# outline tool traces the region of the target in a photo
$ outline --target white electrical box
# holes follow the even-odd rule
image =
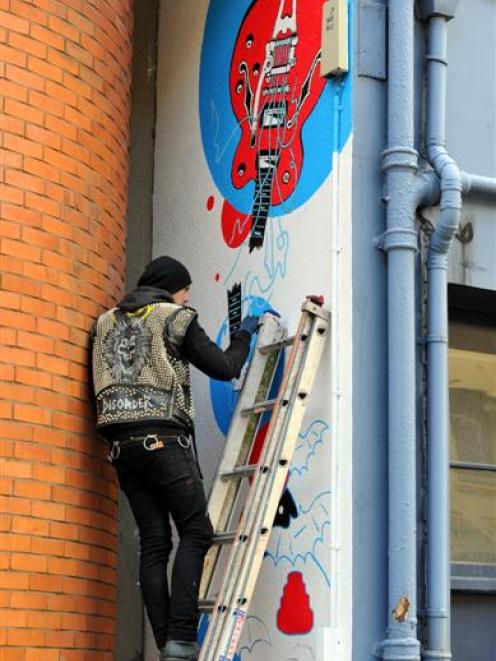
[[[325,77],[340,75],[348,71],[348,0],[329,0],[323,4],[322,38],[321,61],[321,75]]]

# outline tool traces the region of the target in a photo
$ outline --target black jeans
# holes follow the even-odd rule
[[[120,485],[128,499],[139,529],[141,550],[140,561],[140,582],[144,603],[158,648],[162,648],[168,640],[196,641],[199,614],[198,607],[198,595],[204,557],[212,541],[213,529],[207,512],[206,499],[198,467],[191,448],[182,447],[177,439],[165,438],[163,447],[151,451],[146,449],[142,442],[136,441],[131,444],[122,445],[119,457],[114,461]],[[172,546],[170,516],[174,522],[180,538],[172,571],[170,595],[167,580],[167,565]]]

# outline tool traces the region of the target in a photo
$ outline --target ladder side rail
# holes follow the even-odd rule
[[[306,410],[308,398],[300,399],[297,392],[295,397],[284,435],[284,443],[279,447],[278,466],[280,470],[274,471],[271,477],[272,483],[269,487],[271,492],[274,496],[267,499],[262,518],[259,524],[260,530],[266,528],[270,530],[276,513],[280,495],[284,486],[298,436]],[[256,546],[252,558],[248,558],[243,575],[239,577],[238,586],[247,611],[248,610],[268,542],[269,535],[255,538]],[[310,392],[316,377],[318,365],[323,351],[327,334],[315,335],[310,341],[309,350],[305,357],[305,363],[301,367],[301,378],[298,391],[304,389],[308,393]],[[284,467],[279,463],[284,461]],[[323,328],[321,323],[318,328]]]
[[[219,593],[213,615],[204,645],[205,649],[215,648],[224,625],[224,620],[231,615],[234,585],[238,572],[246,553],[247,542],[240,542],[240,536],[249,534],[250,526],[253,530],[253,521],[261,504],[261,499],[266,490],[264,486],[267,481],[267,474],[258,472],[252,484],[243,512],[238,529],[238,534],[231,550],[226,569],[226,575],[233,580],[226,582]],[[289,411],[289,405],[282,406],[282,402],[290,400],[295,378],[299,371],[298,367],[307,348],[307,341],[302,342],[301,337],[309,334],[311,323],[311,317],[303,313],[287,365],[285,374],[273,413],[263,450],[259,461],[259,465],[271,466],[275,449],[283,426],[283,421]],[[225,611],[219,611],[218,607],[224,607]]]
[[[253,423],[253,416],[247,417],[240,415],[241,410],[254,400],[267,365],[271,359],[269,355],[260,354],[260,347],[276,342],[285,337],[287,332],[273,315],[267,314],[264,319],[263,324],[258,336],[255,349],[233,417],[233,423],[226,440],[224,450],[208,500],[208,511],[214,530],[223,530],[230,519],[241,483],[223,480],[219,477],[224,473],[234,469],[239,462],[244,463],[249,454],[254,439],[247,439],[248,426]],[[205,559],[199,594],[201,601],[207,597],[221,550],[219,546],[214,546],[209,549]],[[273,374],[269,380],[268,388],[272,385]],[[273,368],[274,373],[277,366],[277,358]],[[259,426],[257,421],[255,429]]]
[[[240,415],[241,410],[254,401],[268,358],[259,354],[256,347],[267,343],[274,337],[285,331],[279,325],[276,318],[271,315],[267,315],[258,338],[257,343],[246,377],[245,383],[238,399],[232,421],[232,427],[229,431],[217,473],[217,477],[223,472],[227,472],[236,466],[239,454],[246,431],[251,418]],[[221,511],[228,485],[225,481],[218,478],[214,482],[209,497],[208,508],[213,527],[217,528],[219,514]]]
[[[320,335],[312,331],[308,349],[305,353],[303,362],[299,367],[295,383],[298,387],[293,389],[289,406],[290,415],[284,417],[285,429],[281,436],[283,443],[278,446],[277,469],[268,476],[267,495],[266,499],[262,499],[254,529],[259,531],[265,529],[270,531],[287,475],[296,440],[306,408],[307,396],[302,399],[297,396],[303,389],[308,394],[312,386],[317,370],[318,362],[324,346],[326,325],[316,322],[317,330],[323,331]],[[252,535],[245,550],[243,563],[237,581],[237,593],[230,602],[223,618],[224,622],[223,631],[217,639],[216,655],[228,653],[236,643],[240,633],[240,624],[234,614],[241,605],[245,614],[248,609],[269,537],[268,535]],[[284,465],[279,464],[280,459],[284,461]],[[232,639],[236,632],[236,640]],[[234,597],[238,603],[234,604]]]

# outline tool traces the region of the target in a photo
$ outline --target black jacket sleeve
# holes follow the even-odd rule
[[[225,381],[238,377],[249,352],[251,335],[246,331],[240,331],[234,335],[228,348],[222,351],[208,336],[195,318],[190,324],[186,333],[181,349],[181,354],[193,365],[208,376],[215,379]]]

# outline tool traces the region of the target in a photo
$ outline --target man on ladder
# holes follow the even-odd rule
[[[212,378],[228,381],[238,376],[248,356],[251,336],[257,331],[258,317],[246,316],[225,352],[209,339],[199,324],[196,311],[188,306],[192,278],[186,268],[177,260],[164,256],[151,261],[139,280],[137,288],[112,309],[99,316],[92,335],[92,357],[93,381],[97,412],[97,429],[110,446],[109,459],[116,469],[119,484],[128,499],[140,532],[140,584],[146,609],[162,661],[197,660],[198,593],[204,557],[212,542],[213,529],[208,514],[202,479],[194,447],[193,407],[190,384],[190,363]],[[173,568],[170,595],[167,582],[167,563],[172,547],[170,516],[174,520],[180,539]]]

